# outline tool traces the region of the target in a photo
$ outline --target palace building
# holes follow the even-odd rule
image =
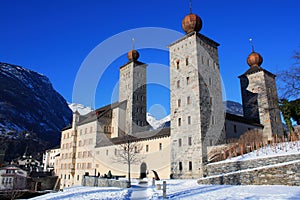
[[[198,32],[202,29],[202,20],[198,15],[190,13],[182,20],[182,27],[186,35],[169,45],[170,63],[170,127],[157,130],[153,130],[147,122],[146,117],[146,105],[147,101],[146,90],[147,65],[139,60],[139,53],[133,49],[128,54],[128,62],[120,67],[119,90],[119,98],[118,102],[105,106],[82,116],[77,112],[73,113],[73,123],[61,131],[60,155],[55,160],[55,173],[60,177],[61,188],[76,185],[81,185],[82,176],[88,173],[92,175],[103,175],[109,171],[114,175],[127,175],[128,166],[117,158],[125,143],[134,143],[138,149],[135,153],[139,158],[137,162],[131,163],[131,177],[139,178],[152,177],[152,170],[156,171],[161,178],[198,178],[203,176],[204,165],[210,161],[208,154],[211,148],[217,145],[224,144],[228,139],[237,138],[248,130],[255,129],[259,130],[266,140],[270,140],[273,133],[282,134],[283,130],[280,122],[275,79],[275,75],[261,67],[262,57],[254,51],[248,56],[248,62],[250,69],[240,76],[244,116],[240,116],[227,113],[223,110],[222,95],[218,49],[219,44]]]

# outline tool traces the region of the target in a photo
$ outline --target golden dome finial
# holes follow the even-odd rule
[[[135,41],[133,37],[132,40],[132,50],[128,52],[127,56],[130,62],[131,61],[137,61],[139,57],[139,55],[138,50],[137,52],[134,48],[136,47],[134,47],[134,43]]]

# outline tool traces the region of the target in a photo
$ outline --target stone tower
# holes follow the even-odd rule
[[[127,134],[133,134],[137,132],[145,130],[145,128],[148,124],[146,120],[146,64],[138,61],[139,53],[135,50],[131,50],[127,55],[129,60],[126,64],[120,67],[119,93],[119,102],[127,102],[120,105],[118,121],[120,132]]]
[[[270,72],[266,70],[261,67],[263,60],[262,56],[253,50],[253,52],[247,57],[247,62],[250,67],[245,73],[239,76],[240,80],[242,97],[243,109],[245,117],[256,121],[260,123],[264,126],[263,131],[263,136],[265,140],[272,140],[272,134],[283,134],[283,127],[281,121],[280,115],[280,111],[278,105],[278,97],[275,78],[276,76]]]
[[[224,139],[223,129],[225,119],[222,102],[222,93],[219,69],[218,50],[219,44],[199,33],[202,27],[202,21],[199,16],[191,13],[182,20],[182,28],[187,34],[169,46],[170,52],[170,87],[171,141],[171,172],[174,178],[198,178],[203,176],[203,167],[207,160],[207,147],[218,143]]]

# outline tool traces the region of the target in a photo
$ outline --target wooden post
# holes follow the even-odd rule
[[[152,186],[155,186],[155,180],[156,179],[152,178]]]
[[[166,196],[166,181],[163,181],[163,197],[165,200]]]

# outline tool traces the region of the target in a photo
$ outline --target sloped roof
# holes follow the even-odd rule
[[[257,66],[253,66],[251,67],[243,74],[238,77],[240,78],[247,75],[256,73],[262,71],[267,74],[275,78],[277,76],[267,70],[266,70],[261,67]]]
[[[260,127],[265,127],[261,124],[256,122],[256,121],[246,118],[242,116],[236,115],[230,113],[226,113],[226,120],[238,122],[247,124]]]

